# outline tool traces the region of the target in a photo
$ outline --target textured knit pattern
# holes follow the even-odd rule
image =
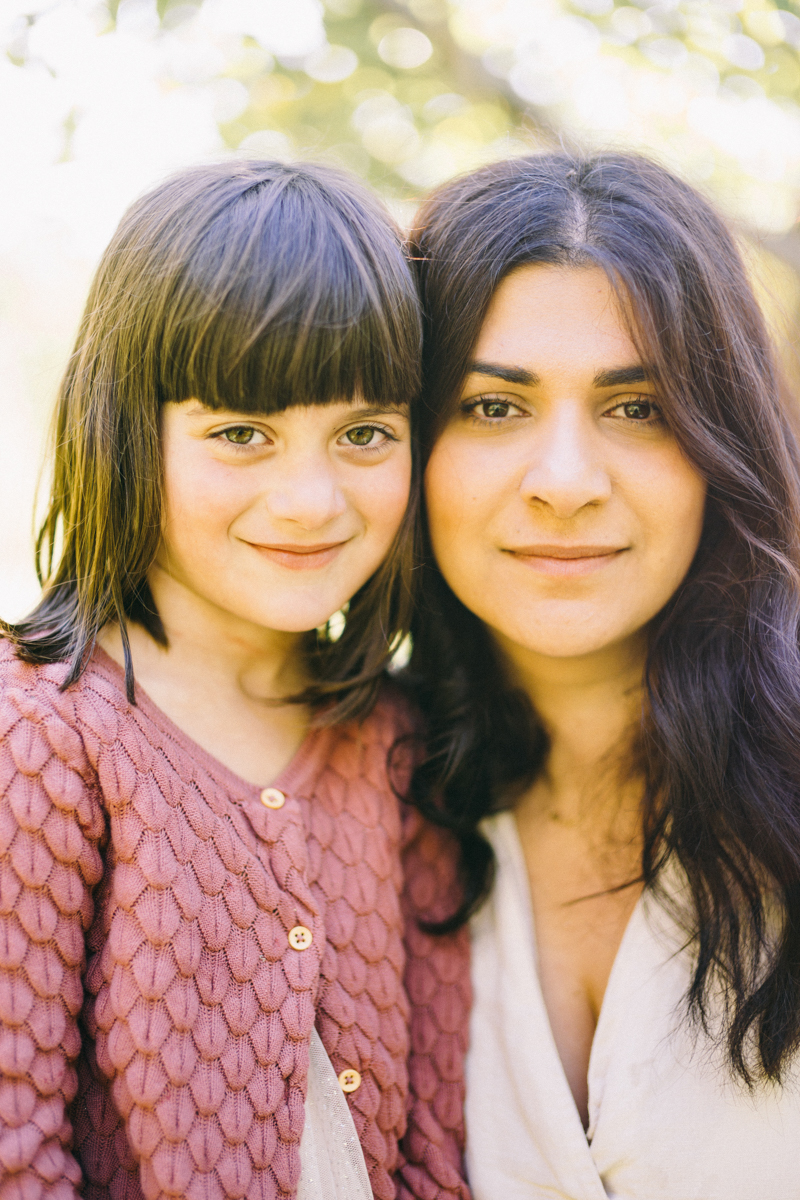
[[[315,1022],[335,1069],[357,1068],[364,1082],[348,1096],[377,1200],[393,1200],[407,1105],[408,1003],[403,985],[399,812],[387,775],[386,756],[405,718],[398,702],[387,696],[363,725],[312,733],[276,784],[288,796],[284,807],[272,811],[260,802],[259,789],[242,782],[188,740],[142,695],[134,708],[125,701],[119,669],[100,653],[78,684],[61,694],[62,665],[36,667],[17,661],[7,643],[0,644],[0,1200],[84,1196],[89,1200],[291,1198],[298,1183],[309,1039]],[[298,924],[313,931],[310,948],[292,949],[287,935]],[[449,1132],[430,1129],[436,1143],[452,1140]],[[436,1055],[437,1071],[447,1079],[446,1056]],[[455,1100],[444,1101],[449,1123]]]
[[[443,830],[431,828],[416,812],[407,814],[404,851],[406,935],[406,983],[411,1004],[410,1096],[408,1129],[402,1145],[405,1159],[399,1174],[398,1197],[407,1200],[471,1200],[463,1165],[465,1141],[464,1108],[465,1093],[464,1062],[468,1044],[471,1000],[469,928],[463,927],[452,935],[435,936],[422,931],[420,922],[440,921],[450,915],[458,904],[455,843]]]

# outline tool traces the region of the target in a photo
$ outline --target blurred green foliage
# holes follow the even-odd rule
[[[411,198],[450,176],[496,158],[565,141],[586,145],[637,145],[656,153],[730,200],[733,216],[767,232],[784,231],[794,221],[800,189],[800,15],[795,0],[548,0],[324,0],[323,41],[295,56],[282,54],[270,44],[269,23],[319,18],[318,0],[198,0],[100,0],[93,11],[112,37],[117,18],[155,4],[162,34],[189,41],[206,11],[244,14],[235,37],[236,18],[224,38],[224,61],[217,66],[219,129],[226,146],[274,155],[306,154],[337,159],[395,198]],[[40,0],[28,23],[60,3],[86,4],[86,0]],[[24,31],[7,52],[14,62],[25,62]],[[163,86],[183,86],[193,81],[178,71],[170,82],[168,68]],[[261,4],[261,33],[248,27]]]
[[[220,126],[226,144],[233,149],[243,145],[269,154],[294,152],[336,160],[377,185],[384,194],[408,197],[455,173],[535,144],[537,126],[509,88],[500,87],[475,56],[468,53],[454,40],[449,27],[451,12],[445,0],[409,0],[409,4],[383,4],[374,0],[326,0],[324,22],[329,46],[300,60],[266,58],[254,38],[243,38],[240,55],[230,62],[226,75],[247,85],[250,100],[243,112]],[[163,3],[163,21],[167,27],[190,16],[186,5]]]

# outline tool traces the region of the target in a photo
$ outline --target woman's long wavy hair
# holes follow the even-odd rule
[[[98,268],[58,400],[55,425],[55,469],[50,503],[37,542],[37,562],[44,597],[28,617],[3,629],[23,658],[35,662],[68,661],[66,688],[85,670],[100,629],[114,621],[122,630],[129,701],[135,700],[127,621],[139,622],[163,645],[167,639],[146,578],[159,544],[162,516],[161,405],[194,397],[212,408],[268,414],[291,407],[363,398],[367,403],[415,405],[420,387],[421,320],[415,285],[398,229],[368,192],[348,177],[326,167],[246,160],[191,168],[174,176],[137,201],[125,215]],[[386,561],[351,601],[343,634],[335,641],[309,633],[305,643],[312,685],[301,698],[324,709],[326,723],[358,716],[369,710],[391,652],[410,622],[417,491],[415,464],[411,503]]]
[[[726,1044],[731,1066],[745,1081],[778,1080],[800,1041],[800,501],[794,419],[764,323],[736,245],[721,219],[695,190],[654,163],[638,156],[606,154],[584,159],[561,154],[522,158],[485,168],[436,191],[422,208],[414,238],[426,326],[421,433],[426,455],[452,412],[492,295],[509,272],[528,264],[601,267],[627,305],[634,340],[657,387],[666,419],[686,456],[708,482],[707,512],[699,550],[685,581],[650,627],[645,711],[635,756],[644,776],[642,879],[653,888],[667,859],[676,859],[687,876],[692,901],[688,931],[695,967],[687,999],[689,1014],[708,1030],[717,1021],[716,999],[722,988]],[[429,818],[455,832],[461,846],[463,904],[441,931],[457,927],[477,908],[491,887],[494,859],[476,824],[537,776],[547,750],[547,739],[527,699],[510,689],[496,648],[483,624],[455,598],[437,569],[427,548],[410,675],[429,727],[429,753],[412,780],[414,801]]]

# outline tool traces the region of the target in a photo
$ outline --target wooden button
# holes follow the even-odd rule
[[[312,944],[313,938],[312,932],[306,927],[299,925],[294,927],[289,931],[288,940],[291,947],[299,951],[307,949]]]
[[[351,1093],[356,1091],[361,1085],[361,1075],[356,1069],[345,1069],[339,1074],[338,1079],[340,1085],[344,1093]]]
[[[278,789],[270,787],[262,790],[260,797],[262,803],[267,807],[271,809],[279,809],[283,807],[286,799],[285,794]]]

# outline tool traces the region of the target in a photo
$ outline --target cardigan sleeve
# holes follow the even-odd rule
[[[52,685],[53,697],[25,686],[25,664],[5,664],[0,676],[0,1200],[70,1199],[80,1194],[81,1172],[73,1153],[69,1107],[78,1087],[75,1065],[80,1049],[78,1017],[82,1006],[86,934],[93,915],[92,890],[102,875],[100,845],[104,830],[103,811],[94,794],[81,738],[59,714],[56,685]]]
[[[455,846],[447,833],[426,823],[417,812],[408,811],[405,822],[404,901],[406,956],[406,986],[411,1004],[408,1127],[402,1146],[403,1162],[397,1177],[397,1200],[471,1200],[463,1165],[465,1136],[464,1119],[464,1061],[467,1048],[471,999],[469,947],[469,931],[466,926],[447,936],[431,935],[420,928],[420,921],[442,919],[453,909],[457,893]]]

